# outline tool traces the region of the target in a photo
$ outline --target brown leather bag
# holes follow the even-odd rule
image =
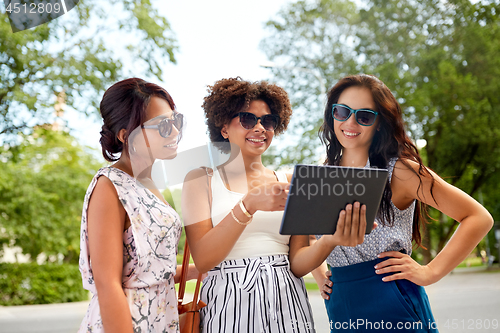
[[[178,301],[179,324],[181,333],[200,333],[200,315],[199,310],[207,305],[200,300],[198,301],[201,279],[201,273],[199,274],[192,303],[182,304],[184,295],[187,278],[190,254],[187,239],[184,247],[184,251],[181,275],[179,284]]]

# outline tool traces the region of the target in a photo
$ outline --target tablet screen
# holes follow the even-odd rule
[[[359,202],[367,206],[367,225],[366,234],[371,231],[380,203],[387,179],[388,173],[386,169],[304,165],[299,164],[295,166],[290,189],[281,226],[280,233],[290,235],[310,235],[331,234],[335,233],[339,213],[349,203]]]

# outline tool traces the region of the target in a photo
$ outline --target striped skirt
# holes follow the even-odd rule
[[[214,333],[229,332],[233,333],[260,332],[272,333],[285,332],[315,332],[311,307],[309,303],[303,279],[295,277],[291,271],[287,255],[275,255],[263,257],[225,261],[210,271],[204,281],[201,291],[201,300],[208,305],[201,310],[202,332],[207,333]]]

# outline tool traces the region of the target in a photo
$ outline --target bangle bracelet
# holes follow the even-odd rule
[[[238,219],[235,215],[233,211],[233,208],[230,212],[232,217],[238,224],[246,226],[246,225],[250,224],[253,218],[252,216],[249,221],[245,222],[243,222],[239,220]]]
[[[242,211],[247,217],[251,218],[254,216],[248,212],[245,207],[242,201],[243,200],[242,198],[239,202],[239,205]]]

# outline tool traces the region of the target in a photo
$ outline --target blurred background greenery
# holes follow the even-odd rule
[[[317,134],[323,112],[324,92],[345,75],[362,72],[376,75],[390,88],[403,108],[410,136],[417,143],[426,164],[453,185],[457,186],[484,204],[496,221],[500,221],[500,51],[500,2],[496,0],[471,1],[467,0],[358,0],[303,0],[290,2],[266,23],[267,35],[261,42],[261,48],[268,57],[272,80],[286,88],[293,103],[294,116],[289,129],[266,154],[264,161],[277,168],[289,167],[297,163],[323,163],[324,151]],[[93,175],[103,164],[96,151],[82,145],[58,123],[58,113],[67,105],[90,117],[96,114],[100,97],[110,84],[129,75],[161,78],[165,62],[175,63],[178,44],[167,19],[159,14],[149,0],[86,0],[79,3],[71,20],[58,19],[30,30],[13,34],[5,11],[0,12],[0,234],[0,257],[4,256],[4,248],[17,248],[30,259],[24,271],[33,271],[33,263],[54,270],[50,264],[59,264],[62,273],[74,269],[78,263],[81,208],[86,189]],[[414,257],[422,263],[428,262],[445,245],[457,226],[457,222],[431,209],[432,219],[425,230],[424,249],[415,250]],[[43,281],[59,275],[33,273],[31,280],[21,279],[17,286],[1,287],[0,304],[19,304],[20,299],[34,299],[15,293],[34,285],[38,275]],[[497,240],[493,229],[464,265],[485,265],[491,256],[498,258]],[[105,39],[115,34],[130,36],[122,50],[108,48]],[[17,264],[1,264],[0,285],[19,272]],[[63,290],[59,298],[41,297],[39,303],[82,299],[76,290],[72,299],[65,298]],[[81,290],[81,283],[74,283],[75,275],[67,273],[68,280],[57,283]],[[163,193],[173,206],[172,196],[180,196],[180,190]],[[124,56],[134,62],[132,73],[123,63]],[[108,17],[110,6],[120,8],[115,17]],[[181,255],[185,234],[180,241]]]

